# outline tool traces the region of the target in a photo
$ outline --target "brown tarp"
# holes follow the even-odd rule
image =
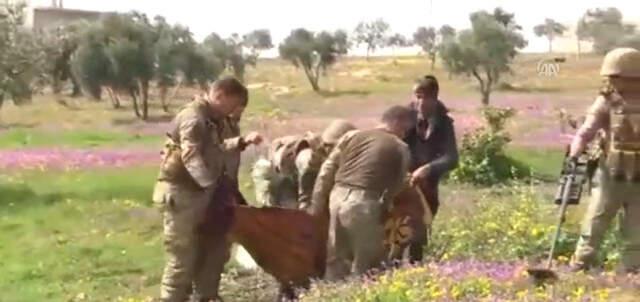
[[[306,286],[311,278],[320,278],[324,273],[327,235],[328,231],[328,215],[326,211],[316,217],[312,216],[301,210],[278,208],[259,208],[248,206],[242,195],[233,183],[225,179],[220,184],[215,194],[202,230],[211,234],[213,240],[219,240],[223,234],[230,240],[242,245],[249,253],[260,267],[273,276],[284,286]],[[414,188],[407,187],[394,202],[394,209],[387,218],[402,218],[407,217],[416,224],[425,220],[424,201]]]

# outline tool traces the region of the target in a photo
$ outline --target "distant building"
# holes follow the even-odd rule
[[[94,11],[79,10],[54,7],[41,7],[39,8],[33,8],[31,19],[31,24],[34,30],[42,29],[64,25],[78,21],[96,21],[103,16],[112,13],[106,13]]]

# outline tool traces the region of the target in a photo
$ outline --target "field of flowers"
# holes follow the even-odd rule
[[[302,297],[302,301],[387,301],[400,302],[423,301],[622,301],[637,301],[640,277],[629,276],[621,277],[608,273],[592,276],[582,274],[566,275],[555,284],[544,287],[533,287],[526,273],[526,264],[518,262],[503,263],[497,262],[481,262],[469,260],[470,261],[433,263],[418,267],[408,267],[387,273],[373,279],[353,279],[337,284],[319,283]]]
[[[42,96],[34,101],[35,106],[2,108],[0,133],[0,301],[18,302],[45,301],[150,301],[158,292],[163,261],[160,214],[151,205],[150,198],[159,158],[159,149],[170,117],[154,108],[157,121],[142,123],[132,118],[130,110],[107,110],[108,104],[69,99],[70,109]],[[303,293],[303,301],[634,301],[640,296],[640,281],[637,277],[617,276],[611,273],[618,260],[618,239],[614,231],[608,235],[599,258],[603,271],[591,275],[566,273],[566,265],[577,240],[580,218],[587,200],[570,210],[554,263],[562,273],[559,283],[545,288],[534,288],[524,273],[526,267],[539,264],[545,257],[555,222],[555,207],[550,200],[562,156],[561,148],[571,137],[562,131],[556,113],[563,107],[576,116],[583,112],[598,84],[591,75],[600,59],[587,57],[581,65],[568,65],[559,79],[535,78],[535,58],[525,58],[509,79],[514,84],[511,90],[497,91],[491,100],[495,106],[514,108],[516,114],[507,126],[513,140],[506,150],[508,155],[530,168],[536,177],[488,187],[444,183],[442,209],[435,222],[432,241],[427,251],[427,264],[390,271],[374,279],[351,279],[338,284],[316,282],[310,291]],[[349,118],[362,128],[377,124],[380,112],[390,104],[407,104],[412,80],[425,72],[423,59],[405,58],[394,64],[384,59],[348,60],[336,66],[326,84],[328,89],[320,95],[309,92],[300,71],[276,61],[262,62],[248,76],[253,97],[242,129],[259,129],[269,139],[282,135],[322,129],[333,117]],[[442,81],[443,99],[450,108],[459,136],[481,125],[482,121],[473,82],[465,79],[449,79],[442,69],[434,72]],[[227,301],[273,301],[277,288],[273,279],[262,272],[241,271],[231,262],[223,280],[221,292]],[[247,177],[250,164],[265,148],[246,151],[241,179],[243,192],[251,199],[252,189]],[[173,112],[181,103],[174,100]]]

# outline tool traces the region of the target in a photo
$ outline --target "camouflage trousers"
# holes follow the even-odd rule
[[[260,159],[254,166],[252,172],[252,179],[254,183],[256,199],[258,203],[264,206],[274,206],[294,209],[298,208],[298,187],[294,176],[277,173],[271,163],[264,159]]]
[[[640,184],[636,182],[623,182],[612,180],[603,172],[599,170],[599,188],[595,190],[585,215],[579,241],[573,259],[574,264],[585,266],[590,266],[595,259],[598,249],[609,226],[620,210],[622,210],[620,217],[620,229],[623,241],[622,247],[622,266],[628,270],[636,270],[640,268]]]
[[[363,190],[348,188],[337,185],[333,190],[330,197],[330,219],[327,252],[326,278],[330,280],[339,280],[352,273],[361,274],[367,273],[369,270],[381,267],[385,260],[384,235],[384,228],[382,220],[383,208],[381,200],[381,195]]]
[[[164,224],[164,243],[166,255],[165,266],[161,284],[161,300],[168,302],[182,302],[187,301],[192,293],[196,299],[214,299],[218,297],[218,290],[222,271],[230,256],[230,244],[222,239],[217,240],[209,236],[205,237],[198,231],[198,227],[203,218],[210,197],[205,192],[185,189],[181,187],[163,182],[158,182],[155,187],[153,201],[162,209]]]

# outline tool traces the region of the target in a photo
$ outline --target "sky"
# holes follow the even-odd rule
[[[350,32],[359,22],[381,18],[390,23],[392,31],[403,34],[410,37],[418,26],[439,26],[448,24],[458,29],[470,27],[469,14],[479,10],[491,10],[499,6],[511,13],[515,13],[516,21],[523,26],[523,33],[529,42],[525,52],[542,52],[547,50],[547,40],[534,36],[532,27],[543,22],[545,18],[550,18],[572,27],[587,9],[603,7],[616,7],[621,10],[627,22],[640,24],[640,0],[577,0],[573,1],[551,0],[524,1],[520,0],[328,0],[233,0],[229,1],[217,0],[201,1],[193,0],[167,1],[152,0],[63,0],[64,8],[124,12],[132,10],[142,11],[150,15],[163,15],[171,22],[186,25],[191,29],[197,39],[202,39],[211,32],[216,32],[224,37],[234,33],[245,33],[257,28],[266,28],[270,30],[275,44],[285,38],[292,29],[303,27],[314,31],[344,29]],[[31,6],[50,6],[52,0],[30,0]],[[575,42],[570,43],[559,41],[560,44],[575,45]]]

